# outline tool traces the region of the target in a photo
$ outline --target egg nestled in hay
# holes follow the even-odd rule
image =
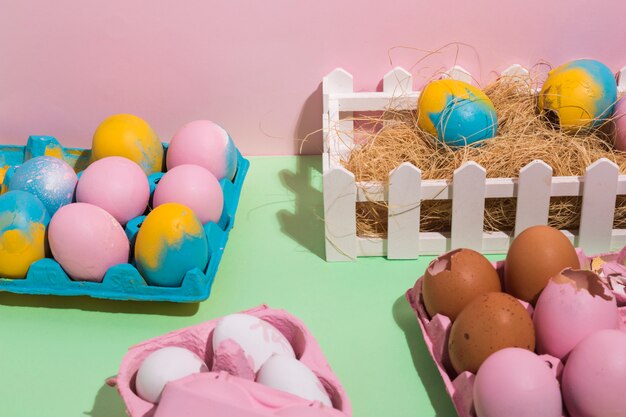
[[[441,79],[429,83],[421,93],[418,103],[418,124],[421,129],[432,135],[449,146],[461,146],[473,144],[494,137],[498,126],[496,111],[492,102],[481,90],[467,83],[458,80],[448,79]]]
[[[539,111],[550,121],[559,126],[565,131],[572,133],[584,128],[597,128],[611,116],[617,97],[617,88],[614,76],[610,69],[601,62],[590,59],[581,59],[566,63],[550,71],[538,97],[538,103]]]

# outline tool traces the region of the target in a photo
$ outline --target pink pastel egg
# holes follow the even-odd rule
[[[616,150],[622,151],[626,151],[626,98],[621,98],[615,106],[613,115],[615,123],[615,141],[614,146]]]
[[[53,256],[71,278],[78,280],[101,282],[107,270],[112,266],[129,262],[129,242],[121,225],[108,212],[97,206],[86,203],[74,203],[62,207],[56,212],[49,223],[48,234],[49,243]]]
[[[76,201],[93,204],[105,210],[123,225],[133,218],[143,214],[148,204],[150,195],[150,187],[147,177],[141,167],[133,161],[122,157],[114,156],[97,160],[87,167],[81,176],[76,189]]]
[[[535,327],[538,353],[546,353],[563,360],[567,359],[568,354],[585,337],[601,329],[614,329],[619,328],[619,314],[615,299],[596,274],[590,271],[566,269],[551,279],[537,300],[533,317]]]
[[[626,416],[626,408],[624,404],[624,387],[626,387],[626,334],[618,330],[601,330],[586,338],[577,345],[571,353],[563,371],[562,380],[562,390],[566,407],[571,417],[589,417]]]
[[[534,353],[522,348],[507,348],[491,354],[481,366],[476,375],[473,391],[474,405],[477,417],[562,417],[562,402],[558,381],[547,363]]]
[[[154,192],[153,203],[154,207],[167,203],[178,203],[189,207],[203,224],[210,222],[218,223],[223,210],[224,202],[222,190],[218,181],[212,173],[203,167],[195,165],[179,165],[170,170],[160,179]]]
[[[201,166],[212,172],[220,180],[226,178],[233,180],[237,167],[237,153],[233,142],[228,133],[221,127],[213,122],[206,120],[197,120],[184,125],[171,140],[167,151],[166,162],[168,170],[183,164],[192,164]]]

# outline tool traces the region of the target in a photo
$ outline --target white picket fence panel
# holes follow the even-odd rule
[[[388,183],[376,182],[356,182],[354,175],[341,166],[341,161],[347,159],[353,146],[353,128],[352,116],[355,111],[379,111],[387,109],[410,110],[416,107],[419,91],[414,91],[411,74],[402,68],[396,68],[384,75],[382,92],[353,92],[353,76],[343,69],[336,69],[323,79],[324,114],[323,119],[324,138],[323,175],[326,248],[326,260],[331,261],[349,261],[361,256],[386,256],[391,259],[413,259],[421,255],[436,255],[458,247],[467,247],[486,253],[505,253],[514,237],[529,226],[547,223],[550,197],[582,196],[580,228],[576,231],[562,231],[573,243],[589,253],[598,253],[626,246],[626,229],[612,229],[615,205],[617,196],[626,195],[626,175],[619,175],[618,166],[604,157],[587,167],[585,176],[552,177],[552,167],[537,159],[521,169],[518,178],[486,178],[486,170],[475,162],[468,162],[455,171],[452,180],[422,180],[420,169],[407,162],[390,172]],[[356,232],[356,202],[383,201],[388,205],[388,234],[386,239],[357,237]],[[483,228],[485,198],[517,198],[515,230],[508,232],[485,232]],[[420,232],[420,206],[422,200],[452,200],[452,224],[450,233]],[[442,76],[473,83],[471,75],[460,66],[454,66]],[[504,75],[525,75],[528,71],[519,65],[514,65],[503,71]],[[626,66],[618,73],[618,92],[626,92]]]

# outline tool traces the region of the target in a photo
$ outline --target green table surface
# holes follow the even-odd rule
[[[0,293],[0,417],[125,417],[124,405],[116,390],[105,384],[105,379],[116,374],[121,360],[129,346],[164,333],[266,303],[271,307],[285,309],[302,319],[316,337],[332,367],[347,391],[355,417],[457,416],[439,374],[428,353],[415,317],[404,299],[404,294],[421,274],[432,257],[411,261],[393,261],[382,258],[362,258],[352,263],[327,263],[324,258],[321,157],[253,157],[235,222],[209,299],[201,303],[189,304],[108,301],[81,297],[28,296]]]

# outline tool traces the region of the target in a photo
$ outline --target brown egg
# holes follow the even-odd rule
[[[463,308],[476,297],[482,294],[501,291],[500,279],[494,267],[482,254],[470,249],[458,249],[442,255],[430,263],[424,275],[422,291],[424,304],[428,314],[432,317],[436,314],[442,314],[454,321]]]
[[[568,239],[557,229],[546,226],[534,226],[525,230],[513,240],[506,258],[504,271],[504,286],[506,292],[522,300],[535,304],[540,293],[547,284],[549,279],[566,268],[579,269],[581,266],[574,247]]]
[[[535,333],[533,323],[530,315],[520,302],[508,294],[495,292],[482,295],[478,297],[465,307],[451,327],[448,345],[449,356],[453,367],[458,373],[465,371],[476,373],[483,362],[488,356],[497,351],[509,347],[515,347],[527,349],[533,351],[535,347]]]

